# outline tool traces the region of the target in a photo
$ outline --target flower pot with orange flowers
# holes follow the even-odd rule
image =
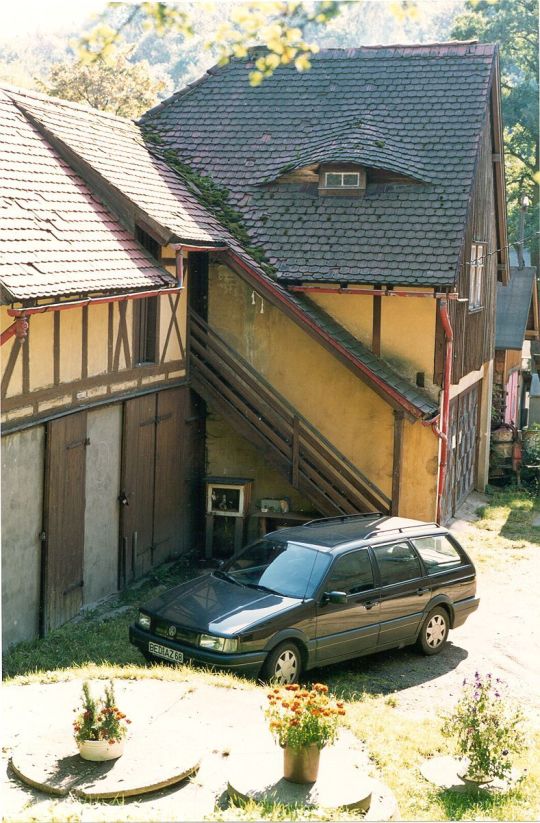
[[[80,755],[84,760],[101,761],[115,759],[123,755],[125,738],[130,720],[120,711],[116,705],[113,682],[104,688],[104,698],[96,699],[91,695],[89,683],[85,681],[82,688],[82,706],[73,724],[75,737]]]
[[[335,741],[339,725],[345,715],[344,703],[336,700],[328,694],[328,686],[316,682],[311,689],[304,689],[297,684],[293,684],[272,688],[267,695],[269,705],[265,713],[269,723],[270,731],[284,751],[284,778],[291,782],[302,784],[314,783],[318,775],[321,750]]]

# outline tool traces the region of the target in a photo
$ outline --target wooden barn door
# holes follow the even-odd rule
[[[193,459],[191,454],[189,412],[189,391],[185,386],[126,401],[124,419],[121,500],[122,505],[121,524],[120,585],[147,572],[151,567],[185,551],[189,546],[187,537],[192,518],[191,509],[191,486],[188,480]]]
[[[157,396],[156,444],[154,523],[154,548],[153,563],[160,563],[172,556],[181,553],[184,547],[183,534],[183,521],[185,514],[184,487],[183,478],[184,469],[183,462],[184,423],[186,390],[182,388],[161,392]]]
[[[155,456],[156,395],[150,394],[125,402],[124,414],[122,469],[122,487],[120,498],[122,506],[121,517],[121,567],[126,580],[143,575],[152,565]]]
[[[42,633],[46,633],[65,622],[78,613],[83,603],[84,516],[85,512],[85,478],[87,435],[85,411],[49,422],[47,429],[47,446],[44,518],[44,551],[42,599]]]
[[[448,432],[448,448],[447,469],[441,521],[445,523],[450,519],[474,487],[477,467],[478,424],[479,416],[479,382],[455,397],[450,404],[450,412]]]

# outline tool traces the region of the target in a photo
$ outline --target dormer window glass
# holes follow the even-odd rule
[[[365,194],[366,188],[366,172],[365,168],[357,165],[336,163],[326,165],[322,164],[319,168],[319,184],[318,189],[320,195],[329,195],[351,197],[361,197]]]
[[[325,177],[325,188],[360,188],[360,174],[357,172],[326,172]]]

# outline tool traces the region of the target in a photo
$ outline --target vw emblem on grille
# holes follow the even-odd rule
[[[176,636],[176,627],[174,626],[170,626],[168,630],[168,634],[171,638]]]

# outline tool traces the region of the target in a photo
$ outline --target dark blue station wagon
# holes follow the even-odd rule
[[[137,622],[130,627],[130,639],[148,660],[192,661],[266,678],[283,684],[296,682],[304,670],[387,649],[415,644],[426,656],[440,653],[447,639],[449,630],[460,626],[477,607],[475,569],[469,557],[448,530],[435,524],[371,513],[310,521],[302,526],[278,530],[245,547],[219,569],[174,588],[141,607]]]

